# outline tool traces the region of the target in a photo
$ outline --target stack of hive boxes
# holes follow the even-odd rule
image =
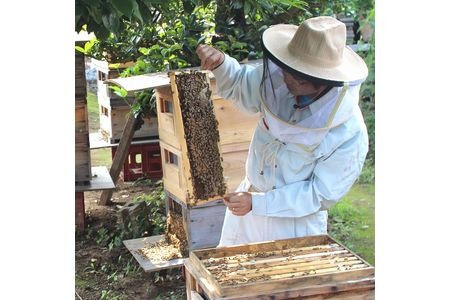
[[[103,61],[92,59],[92,64],[97,70],[97,94],[99,106],[100,122],[100,131],[104,138],[112,144],[120,141],[130,110],[130,105],[135,101],[134,94],[132,92],[124,99],[114,93],[105,82],[106,80],[111,79],[118,78],[124,69],[133,65],[132,61],[128,63],[113,64]],[[145,118],[141,128],[134,133],[134,139],[156,137],[158,136],[157,122],[155,118]]]
[[[83,184],[90,181],[92,176],[91,173],[90,149],[89,138],[89,130],[87,104],[87,96],[85,72],[85,61],[84,54],[76,50],[75,51],[75,180],[76,184]],[[76,46],[82,46],[83,42],[76,42]]]
[[[131,110],[130,106],[135,100],[134,92],[129,92],[125,99],[115,94],[105,81],[121,77],[120,74],[124,69],[133,65],[133,62],[113,64],[103,61],[92,59],[92,64],[97,71],[97,94],[99,109],[100,131],[102,138],[111,144],[119,143]],[[122,168],[124,181],[134,181],[142,177],[146,177],[154,179],[158,179],[162,177],[160,151],[157,139],[158,135],[157,121],[156,117],[143,118],[143,123],[138,130],[134,131],[133,138],[134,142],[129,148],[127,157]],[[112,157],[113,159],[118,146],[112,146]],[[149,143],[148,140],[155,140]]]
[[[187,159],[188,155],[186,147],[186,134],[181,112],[179,94],[174,82],[176,74],[171,73],[171,86],[163,86],[156,88],[157,106],[157,114],[162,161],[164,189],[168,195],[167,211],[170,217],[182,218],[188,250],[213,247],[218,244],[225,211],[225,207],[220,196],[197,199],[193,190],[194,183]],[[258,117],[257,115],[246,115],[235,108],[231,102],[217,95],[215,80],[211,78],[209,82],[212,93],[211,98],[220,138],[219,147],[221,153],[224,180],[227,187],[226,192],[233,192],[244,177],[245,171],[245,163],[249,146]]]

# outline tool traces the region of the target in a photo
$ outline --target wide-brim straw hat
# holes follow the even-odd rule
[[[287,24],[281,24],[272,26],[265,30],[262,37],[262,41],[263,49],[266,55],[277,64],[291,72],[297,73],[301,76],[327,84],[334,85],[340,85],[344,82],[351,82],[365,79],[368,74],[367,66],[361,57],[346,45],[346,25],[333,17],[324,16],[307,19],[298,26]]]

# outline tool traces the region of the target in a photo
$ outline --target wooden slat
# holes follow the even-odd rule
[[[346,300],[371,300],[375,299],[375,280],[372,278],[364,278],[364,279],[345,282],[341,282],[338,284],[326,284],[303,287],[298,287],[294,286],[281,290],[274,290],[263,293],[257,291],[255,292],[246,292],[240,295],[211,298],[212,299],[235,300],[254,299],[280,300],[283,299],[298,299],[317,300],[321,299]]]
[[[191,289],[190,294],[190,298],[187,299],[198,300],[204,300],[204,298],[199,294],[195,291],[192,291]]]
[[[223,293],[221,286],[217,282],[214,277],[207,269],[203,267],[203,265],[196,255],[193,255],[193,253],[191,250],[188,261],[192,264],[191,273],[197,280],[204,290],[209,292],[213,291],[214,294],[222,295]]]
[[[119,174],[123,167],[124,162],[128,154],[128,150],[132,140],[137,122],[137,120],[132,113],[130,114],[124,129],[122,138],[121,139],[115,155],[113,159],[112,165],[110,169],[110,175],[115,185],[117,181]],[[112,203],[111,198],[114,190],[104,190],[98,202],[101,205],[107,205]]]
[[[154,73],[121,78],[109,79],[104,82],[108,84],[113,84],[123,88],[124,89],[129,92],[134,92],[161,87],[165,87],[170,85],[170,80],[167,72],[161,72],[157,73]],[[260,59],[258,60],[249,61],[247,64],[254,66],[258,66],[262,64],[262,60]],[[194,68],[189,68],[178,70],[178,72],[193,70],[199,70],[199,67],[192,67]],[[214,74],[209,71],[205,71],[210,79],[214,79]]]
[[[279,262],[269,262],[261,266],[256,265],[250,269],[245,269],[237,268],[233,270],[226,269],[230,276],[237,275],[242,275],[242,276],[259,273],[262,274],[269,275],[273,272],[279,274],[295,272],[308,272],[314,270],[318,270],[327,268],[332,267],[341,267],[350,266],[363,263],[358,258],[350,256],[351,257],[343,257],[331,259],[315,258],[301,261],[299,260],[287,260]],[[211,269],[207,269],[213,273]]]
[[[352,253],[354,252],[352,251],[347,247],[338,241],[334,238],[330,236],[329,235],[330,242],[337,243],[342,247]],[[361,257],[360,256],[355,254],[355,256],[356,256],[366,264],[369,265],[371,264],[369,263]]]
[[[79,184],[75,185],[75,191],[78,192],[91,191],[102,190],[115,189],[115,185],[106,167],[104,166],[97,167],[92,167],[91,170],[92,176],[90,180],[87,184],[82,184],[84,185]]]
[[[176,73],[173,72],[169,73],[171,88],[173,95],[173,101],[174,117],[176,132],[178,135],[177,137],[181,147],[181,161],[179,161],[179,168],[183,170],[184,178],[191,178],[191,172],[190,163],[188,157],[188,149],[186,141],[184,137],[184,129],[183,120],[180,103],[178,90],[176,82]],[[188,195],[194,195],[192,181],[190,180],[186,180],[186,190]]]
[[[203,262],[211,272],[221,268],[222,264],[226,264],[227,270],[232,271],[235,269],[244,268],[261,268],[269,266],[282,265],[287,264],[292,265],[298,263],[302,263],[314,261],[328,260],[332,259],[341,258],[347,258],[354,255],[344,249],[339,250],[324,252],[310,253],[301,255],[293,256],[282,256],[278,255],[273,257],[267,258],[263,258],[259,257],[255,258],[250,258],[244,261],[238,262],[226,258],[217,264],[209,265],[209,262]]]
[[[180,168],[181,164],[181,150],[174,147],[160,139],[160,143],[162,159],[161,158],[163,173],[163,179],[164,189],[170,193],[174,194],[177,199],[183,199],[183,200],[187,198],[187,190],[183,172],[184,171]],[[167,155],[166,151],[176,156],[178,160],[178,165],[174,164],[167,161],[166,155]]]
[[[89,141],[90,149],[96,149],[107,148],[116,147],[120,144],[118,143],[111,143],[107,140],[103,138],[102,134],[98,132],[94,132],[89,134]],[[155,138],[148,138],[150,139],[134,140],[131,143],[131,145],[139,145],[152,144],[159,143],[159,139]]]
[[[189,273],[192,277],[192,281],[195,281],[195,283],[195,285],[202,289],[209,299],[223,299],[220,295],[216,290],[217,286],[212,286],[210,282],[204,277],[200,274],[199,274],[197,269],[193,264],[191,259],[186,259],[184,262],[184,266],[187,273]],[[191,283],[192,286],[194,283]]]
[[[117,107],[111,109],[109,118],[102,118],[103,122],[100,123],[100,128],[110,140],[112,142],[119,141],[122,137],[126,123],[130,114],[130,109],[127,105],[127,107]],[[140,128],[133,133],[133,139],[140,138],[153,138],[158,136],[158,124],[156,116],[151,118],[143,118],[144,123],[142,124]]]
[[[138,262],[145,272],[152,272],[164,269],[168,269],[182,266],[184,262],[184,258],[180,258],[174,259],[167,261],[161,262],[151,261],[148,257],[144,257],[139,254],[138,250],[158,243],[165,240],[165,235],[158,235],[149,237],[128,240],[122,241],[126,247],[135,258]]]
[[[243,252],[240,254],[235,255],[226,259],[228,264],[237,263],[241,263],[241,258],[245,259],[252,258],[258,259],[258,257],[266,257],[270,256],[270,258],[282,257],[286,257],[286,255],[293,255],[291,254],[301,255],[326,251],[345,250],[342,246],[337,243],[332,243],[330,244],[320,244],[312,246],[298,247],[294,247],[283,249],[278,249],[270,251],[264,251],[264,256],[259,256],[260,252]],[[224,257],[214,258],[204,258],[201,260],[204,264],[208,262],[213,263],[224,259]],[[348,253],[348,249],[345,249]]]
[[[259,114],[247,114],[237,109],[237,108],[232,101],[221,98],[218,98],[213,101],[215,116],[218,122],[218,127],[220,138],[220,145],[235,144],[243,143],[251,141],[259,116]]]
[[[221,144],[221,148],[223,153],[228,153],[239,152],[243,151],[248,152],[248,151],[250,144],[250,140],[247,141],[239,143],[225,144]]]
[[[221,287],[221,296],[236,296],[241,294],[240,290],[244,290],[250,293],[269,293],[272,291],[289,289],[295,286],[299,288],[318,285],[329,284],[331,283],[337,285],[341,282],[345,282],[365,278],[372,278],[374,275],[374,270],[370,267],[360,269],[347,271],[343,272],[337,272],[330,270],[322,274],[309,275],[290,278],[284,278],[274,279],[267,281],[259,282],[255,283],[241,284],[233,286]]]
[[[89,129],[87,108],[86,101],[85,97],[83,102],[80,101],[75,103],[75,184],[85,183],[91,180],[92,175],[91,170],[91,161],[89,145]]]
[[[260,242],[234,246],[229,246],[214,248],[198,250],[193,253],[200,259],[212,257],[220,257],[231,256],[244,253],[267,252],[281,250],[285,250],[291,248],[297,248],[305,246],[309,246],[322,245],[328,243],[336,243],[330,240],[329,236],[325,235],[316,235],[307,237],[286,239],[269,242]]]
[[[222,200],[218,200],[209,202],[203,205],[199,205],[185,210],[188,215],[188,222],[187,231],[190,250],[200,249],[208,247],[216,247],[220,240],[222,228],[226,207]]]
[[[216,279],[221,285],[233,285],[235,281],[243,283],[281,279],[285,278],[286,279],[311,275],[323,274],[327,274],[335,272],[339,272],[358,269],[368,267],[356,258],[355,260],[343,261],[337,265],[320,261],[318,263],[307,265],[302,264],[282,265],[283,266],[273,265],[265,268],[250,270],[240,270],[224,274]]]

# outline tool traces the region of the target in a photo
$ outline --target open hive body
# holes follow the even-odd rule
[[[201,294],[209,299],[289,299],[293,298],[312,299],[374,299],[375,280],[373,267],[361,258],[327,235],[314,236],[228,247],[224,247],[191,251],[189,259],[185,261],[187,273],[187,295],[190,300],[191,291]]]

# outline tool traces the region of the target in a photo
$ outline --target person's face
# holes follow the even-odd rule
[[[308,81],[294,77],[293,75],[288,72],[284,70],[282,70],[284,78],[284,80],[290,92],[295,96],[308,96],[313,95],[317,93],[318,89],[314,87],[314,85]]]

